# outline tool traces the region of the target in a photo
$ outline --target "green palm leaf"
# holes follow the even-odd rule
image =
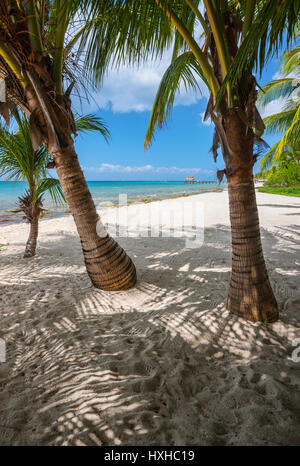
[[[46,147],[42,147],[35,151],[32,146],[30,135],[28,119],[23,115],[17,118],[18,123],[18,127],[16,131],[11,132],[1,124],[0,129],[0,176],[4,177],[8,180],[27,181],[30,191],[34,193],[32,201],[36,202],[40,196],[48,190],[54,202],[60,203],[64,201],[64,197],[58,180],[48,176],[48,171],[46,167],[49,159],[50,155]]]
[[[274,156],[275,153],[279,143],[278,141],[264,156],[261,160],[259,165],[260,173],[262,173],[266,171],[271,168],[272,164],[275,163]]]
[[[93,131],[98,132],[103,136],[108,144],[110,137],[110,133],[108,128],[103,119],[93,114],[86,114],[81,116],[79,115],[75,115],[75,125],[77,133],[88,133]]]
[[[87,26],[82,32],[78,47],[84,51],[83,59],[85,74],[97,85],[101,82],[109,65],[113,64],[117,66],[128,62],[138,64],[147,59],[161,56],[164,50],[171,46],[173,37],[173,28],[168,19],[163,15],[154,0],[145,1],[127,0],[85,0],[80,3],[80,8],[83,13]]]
[[[300,79],[296,78],[282,78],[280,79],[271,81],[271,82],[265,85],[259,95],[258,101],[261,105],[265,106],[272,101],[279,98],[283,97],[287,98],[295,91],[300,87]]]
[[[196,17],[195,13],[189,8],[187,4],[185,6],[183,3],[181,11],[177,11],[177,14],[180,19],[186,26],[189,32],[193,34],[194,29],[195,25]],[[180,33],[176,29],[174,33],[174,39],[173,54],[172,61],[174,61],[178,56],[180,52],[185,52],[189,50],[187,44]]]
[[[196,78],[198,76],[205,82],[207,82],[199,66],[195,57],[192,52],[185,52],[176,58],[170,65],[164,74],[160,83],[153,105],[151,114],[145,139],[145,147],[149,147],[153,138],[155,129],[156,126],[161,127],[166,123],[167,119],[171,112],[176,95],[180,93],[180,85],[183,83],[185,90],[191,90],[195,91],[200,90],[198,82]]]
[[[52,200],[57,204],[63,204],[66,202],[65,199],[59,180],[51,177],[46,178],[40,179],[38,183],[34,192],[34,196],[33,200],[35,201],[40,197],[47,192],[48,192]]]
[[[295,109],[286,110],[276,114],[271,115],[267,117],[263,120],[266,126],[266,132],[270,133],[275,132],[286,132],[293,122],[297,111],[297,108],[293,108]]]
[[[30,168],[32,161],[32,154],[28,151],[28,147],[24,141],[22,133],[10,133],[2,124],[0,127],[0,176],[4,176],[8,179],[25,180],[30,181]]]
[[[217,105],[219,105],[229,83],[231,87],[235,86],[243,74],[246,69],[252,69],[255,65],[257,70],[261,72],[268,60],[282,48],[284,44],[289,47],[295,38],[296,34],[295,28],[298,20],[298,15],[300,7],[300,0],[281,0],[280,2],[272,1],[256,1],[256,11],[252,23],[247,32],[223,82],[218,93],[217,100]],[[231,2],[235,4],[240,2]]]
[[[269,116],[264,119],[267,132],[277,132],[284,133],[282,137],[267,153],[260,163],[260,169],[263,170],[272,166],[272,164],[277,164],[283,152],[289,147],[295,148],[298,143],[300,135],[300,78],[287,76],[292,73],[299,77],[300,69],[300,48],[296,46],[292,49],[285,52],[282,57],[281,71],[284,75],[282,79],[274,80],[264,86],[259,96],[260,103],[265,106],[270,102],[279,98],[283,98],[284,107],[283,111]]]
[[[300,138],[300,103],[299,105],[292,121],[284,135],[279,142],[275,152],[274,153],[274,159],[276,159],[276,157],[280,157],[281,154],[284,148],[284,147],[288,145],[293,146],[298,143],[298,142]]]
[[[2,125],[0,125],[0,176],[10,180],[27,181],[29,187],[33,193],[33,202],[36,202],[47,190],[54,202],[58,204],[64,203],[65,199],[58,179],[49,176],[47,166],[50,156],[48,149],[44,145],[34,152],[32,145],[29,127],[29,122],[27,117],[17,115],[18,129],[12,132]],[[105,139],[108,143],[110,136],[109,131],[103,119],[93,114],[76,115],[75,120],[76,131],[79,133],[87,133],[93,131],[99,132]]]

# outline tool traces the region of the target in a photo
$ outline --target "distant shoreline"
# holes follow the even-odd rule
[[[138,204],[146,204],[157,201],[162,201],[168,199],[175,199],[183,197],[189,197],[193,195],[202,194],[208,192],[221,192],[227,189],[227,185],[220,185],[217,183],[209,185],[194,184],[194,185],[185,184],[184,181],[180,181],[180,186],[185,190],[171,191],[165,191],[157,192],[151,191],[143,193],[142,191],[133,191],[128,188],[128,193],[114,192],[114,197],[108,198],[105,199],[109,192],[101,196],[101,192],[95,194],[91,185],[90,188],[97,210],[109,207],[120,207],[119,199],[117,194],[128,194],[127,205]],[[19,223],[23,221],[23,214],[13,212],[17,207],[18,194],[15,192],[14,199],[14,204],[10,209],[9,207],[1,209],[1,201],[0,204],[0,227],[8,224]],[[71,213],[67,205],[59,206],[57,207],[45,205],[45,211],[44,218],[57,218],[71,214]],[[118,183],[123,183],[129,187],[128,183],[154,183],[158,185],[162,183],[168,183],[173,184],[176,182],[127,182],[115,182]],[[117,185],[111,188],[116,189]]]

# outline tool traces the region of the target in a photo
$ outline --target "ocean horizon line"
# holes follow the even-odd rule
[[[87,183],[92,182],[113,182],[118,183],[122,182],[126,183],[128,182],[145,183],[175,183],[180,182],[184,183],[186,181],[184,180],[87,180],[86,179]],[[1,183],[27,183],[26,181],[18,180],[0,180]],[[218,183],[218,180],[214,179],[206,179],[204,180],[198,179],[194,181],[207,181],[214,182]]]

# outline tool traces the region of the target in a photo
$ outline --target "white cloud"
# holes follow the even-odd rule
[[[99,167],[82,167],[85,172],[102,173],[125,173],[129,174],[136,173],[159,173],[174,174],[178,173],[183,174],[188,174],[192,175],[201,173],[206,174],[211,174],[216,173],[212,170],[210,170],[199,168],[183,168],[174,166],[170,167],[161,166],[157,167],[151,165],[137,166],[131,166],[115,165],[106,163],[102,163]]]
[[[268,104],[264,107],[260,105],[257,106],[262,118],[265,118],[271,115],[282,112],[284,109],[286,102],[287,104],[287,99],[283,97],[279,97],[281,98],[275,99]],[[272,80],[277,80],[283,78],[295,78],[294,74],[290,74],[286,76],[284,76],[278,71],[273,75]],[[289,99],[295,99],[297,103],[299,99],[299,95],[298,90],[294,90],[289,97]],[[294,87],[299,82],[295,80],[295,82]]]
[[[148,60],[144,65],[130,67],[126,66],[122,66],[118,70],[114,69],[110,70],[104,79],[102,88],[94,95],[88,107],[88,111],[95,111],[99,108],[111,108],[114,113],[124,113],[132,111],[141,112],[147,110],[151,110],[154,98],[164,72],[171,63],[171,49],[163,55],[162,60]],[[203,83],[200,83],[201,93],[195,93],[191,91],[186,91],[182,85],[180,93],[175,100],[175,105],[190,105],[197,102],[203,96],[208,98],[208,91]]]
[[[280,112],[284,110],[284,106],[286,102],[286,99],[282,98],[277,99],[272,101],[264,107],[260,105],[257,106],[259,111],[262,118],[266,118],[266,117]]]
[[[206,126],[210,126],[213,125],[213,124],[210,118],[207,118],[204,122],[204,118],[205,112],[201,113],[199,113],[199,116],[201,116],[202,124]]]

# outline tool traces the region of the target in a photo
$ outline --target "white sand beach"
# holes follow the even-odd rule
[[[104,292],[93,288],[84,267],[80,244],[72,217],[50,218],[41,219],[37,253],[34,258],[24,259],[23,254],[29,228],[27,224],[4,225],[0,229],[0,243],[5,245],[0,253],[0,337],[6,341],[6,363],[0,363],[0,445],[295,445],[300,443],[300,363],[292,360],[293,340],[300,337],[299,249],[300,241],[300,198],[257,193],[264,252],[272,285],[280,307],[280,320],[273,324],[253,324],[228,313],[226,307],[231,258],[230,232],[227,193],[223,191],[154,203],[167,212],[173,203],[204,202],[204,244],[197,248],[186,248],[184,239],[178,237],[118,238],[119,242],[133,259],[137,267],[138,282],[135,288],[125,292]],[[104,223],[113,221],[115,208],[106,208],[101,215]],[[142,209],[145,220],[151,207],[145,203]],[[132,204],[129,214],[136,208]]]

